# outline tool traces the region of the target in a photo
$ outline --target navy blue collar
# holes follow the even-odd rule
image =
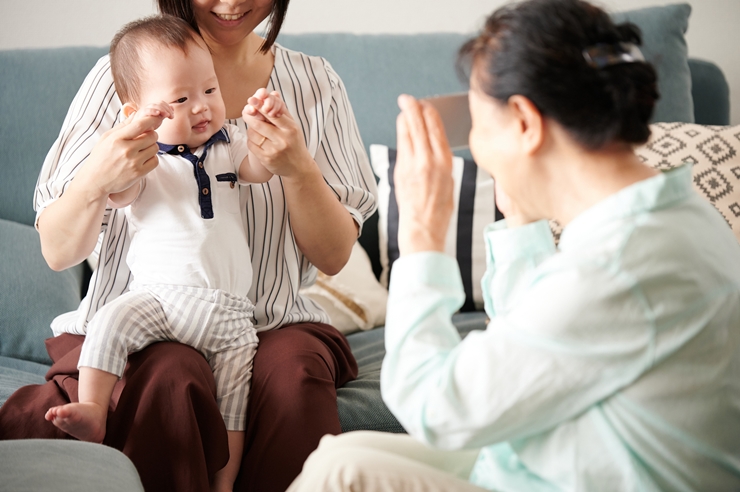
[[[214,215],[211,197],[210,179],[205,169],[205,162],[209,150],[213,144],[219,141],[230,142],[228,134],[225,128],[221,128],[220,130],[210,137],[208,141],[203,145],[203,150],[200,157],[193,154],[187,145],[182,144],[178,145],[173,145],[163,144],[158,142],[159,154],[163,154],[178,155],[191,163],[193,167],[194,177],[197,184],[199,206],[202,218],[207,219],[212,219]],[[236,178],[234,174],[234,182]]]
[[[173,155],[190,154],[192,153],[189,147],[183,144],[175,145],[164,144],[160,142],[157,142],[160,154],[169,154]],[[228,134],[225,128],[222,128],[209,138],[209,139],[204,145],[208,148],[216,142],[219,141],[223,141],[229,143],[230,141]]]

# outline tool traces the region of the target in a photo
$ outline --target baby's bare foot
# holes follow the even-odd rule
[[[94,403],[72,403],[50,408],[45,415],[45,419],[49,421],[66,433],[82,441],[100,443],[102,443],[106,430],[107,408],[105,409]]]

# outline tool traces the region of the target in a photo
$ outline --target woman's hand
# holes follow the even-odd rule
[[[101,197],[125,190],[155,168],[158,163],[157,154],[158,150],[156,129],[160,126],[164,117],[170,117],[171,111],[163,107],[154,106],[144,108],[141,114],[134,114],[110,130],[104,133],[75,177],[75,181],[85,184],[89,191],[99,193]]]
[[[320,174],[319,170],[306,147],[302,130],[287,110],[278,92],[274,91],[270,93],[261,87],[249,100],[243,111],[242,115],[248,126],[248,143],[249,149],[262,163],[269,171],[284,178],[300,180],[308,173]]]
[[[397,99],[401,112],[397,119],[397,156],[394,173],[395,188],[399,214],[398,244],[401,255],[424,251],[444,251],[445,238],[454,206],[453,199],[452,156],[441,120],[437,112],[430,104],[418,101],[409,95],[402,95]]]
[[[498,181],[494,180],[495,196],[496,205],[506,219],[507,228],[515,227],[535,221],[536,219],[526,217],[517,204],[506,193],[500,185]]]
[[[65,193],[43,211],[37,220],[43,256],[53,270],[63,270],[81,262],[92,252],[96,244],[109,195],[126,189],[157,166],[158,161],[156,155],[158,150],[156,129],[162,121],[162,115],[145,115],[138,118],[129,118],[105,133],[98,142],[73,179]]]
[[[291,116],[277,92],[268,93],[265,89],[260,89],[249,100],[242,114],[248,126],[248,143],[250,152],[257,157],[267,170],[281,177],[293,235],[299,248],[310,262],[327,275],[333,275],[339,272],[346,263],[357,238],[358,226],[327,183],[319,167],[306,147],[302,130]]]

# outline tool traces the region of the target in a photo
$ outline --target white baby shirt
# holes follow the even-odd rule
[[[249,249],[242,219],[237,178],[239,165],[248,153],[246,136],[238,131],[237,126],[227,125],[204,145],[194,150],[181,146],[160,145],[159,165],[147,175],[140,196],[125,210],[130,226],[131,244],[127,259],[133,278],[132,289],[151,284],[171,284],[223,290],[239,296],[247,296],[251,283],[252,273]],[[191,152],[190,157],[195,163],[185,158]],[[207,155],[202,160],[204,149]]]

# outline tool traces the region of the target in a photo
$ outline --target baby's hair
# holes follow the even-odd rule
[[[505,103],[512,95],[522,95],[531,100],[541,113],[562,125],[575,140],[588,149],[598,149],[612,142],[639,144],[646,142],[650,134],[649,123],[658,95],[656,73],[652,66],[644,61],[614,62],[595,67],[584,53],[591,49],[615,48],[619,50],[642,44],[639,28],[631,23],[615,24],[606,12],[582,0],[529,0],[500,8],[489,17],[481,34],[463,45],[459,54],[458,70],[464,72],[464,62],[472,62],[476,85],[490,97]]]
[[[157,15],[133,21],[125,25],[113,38],[110,48],[110,59],[112,75],[117,93],[122,103],[133,102],[139,102],[142,72],[141,55],[144,50],[152,47],[177,48],[187,54],[190,43],[197,43],[200,37],[185,20],[169,15]]]

